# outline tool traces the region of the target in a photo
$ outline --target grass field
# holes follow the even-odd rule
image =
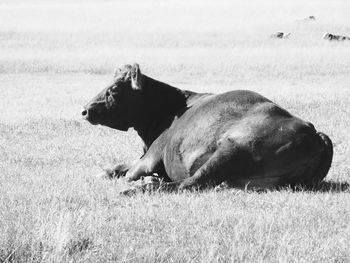
[[[0,262],[350,262],[350,136],[350,42],[333,43],[320,39],[325,31],[338,34],[350,35],[350,0],[317,0],[187,1],[135,0],[104,1],[90,0],[72,1],[0,0]],[[112,80],[112,72],[116,67],[137,61],[146,75],[182,88],[202,92],[222,92],[234,89],[250,89],[267,96],[296,115],[314,123],[317,129],[329,135],[334,143],[334,161],[326,180],[331,187],[313,192],[284,190],[260,193],[240,191],[236,189],[198,192],[138,194],[130,197],[120,196],[117,182],[97,179],[92,176],[112,164],[132,161],[140,156],[142,144],[134,131],[125,133],[82,122],[80,115],[82,106]],[[269,35],[279,30],[292,33],[290,39],[281,40],[271,39]],[[303,22],[298,20],[313,14],[317,21]]]

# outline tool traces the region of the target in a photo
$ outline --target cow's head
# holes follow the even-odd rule
[[[112,84],[103,90],[88,103],[84,108],[81,115],[88,121],[93,124],[99,124],[125,131],[129,129],[127,128],[133,127],[135,119],[142,109],[141,93],[144,75],[143,76],[137,63],[132,66],[126,65],[120,69],[116,70]]]

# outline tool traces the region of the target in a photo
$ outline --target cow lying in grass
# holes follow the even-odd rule
[[[288,39],[291,34],[290,32],[286,33],[282,32],[277,32],[270,35],[271,38],[284,39]]]
[[[326,32],[325,32],[323,36],[323,39],[331,41],[345,41],[345,40],[349,41],[350,39],[350,37],[338,35],[333,34]]]
[[[332,162],[333,148],[331,140],[324,134],[316,131],[313,125],[296,117],[266,98],[252,91],[236,90],[220,94],[199,93],[175,88],[142,74],[138,65],[126,65],[116,73],[113,83],[101,92],[86,105],[82,113],[83,117],[92,124],[99,124],[123,131],[133,127],[145,143],[144,155],[132,165],[118,165],[114,168],[103,172],[110,177],[124,177],[126,182],[131,182],[150,175],[156,174],[166,182],[166,186],[173,189],[186,189],[194,187],[200,188],[218,185],[224,182],[235,187],[269,188],[290,185],[312,187],[319,183],[326,175]]]

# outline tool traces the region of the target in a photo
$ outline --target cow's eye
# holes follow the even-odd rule
[[[113,103],[114,99],[112,95],[112,92],[109,90],[107,90],[105,96],[107,97],[105,97],[107,102],[109,103]]]

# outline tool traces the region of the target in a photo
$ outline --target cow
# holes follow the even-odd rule
[[[325,32],[322,38],[326,40],[333,41],[341,41],[350,40],[350,37],[338,35],[333,34],[326,32]]]
[[[300,19],[294,20],[298,23],[307,23],[311,22],[316,21],[316,17],[312,15],[311,15],[309,16],[308,16],[302,19]]]
[[[292,34],[290,32],[286,33],[282,32],[276,32],[270,35],[271,38],[281,39],[285,39],[290,38],[288,37]]]
[[[98,124],[122,131],[126,131],[130,128],[135,129],[144,143],[144,155],[132,165],[120,164],[103,172],[106,177],[116,177],[131,183],[146,177],[155,175],[162,179],[168,189],[182,190],[187,189],[201,189],[223,183],[239,188],[268,189],[287,186],[296,187],[300,186],[312,188],[324,179],[330,169],[333,153],[333,144],[328,136],[315,130],[313,124],[296,117],[275,103],[256,92],[245,90],[234,90],[220,94],[202,93],[179,89],[142,74],[138,64],[124,66],[116,72],[112,83],[104,89],[85,106],[82,112],[83,118],[92,124]]]
[[[304,21],[315,21],[316,19],[316,17],[312,15],[309,16],[305,18],[304,17]]]

